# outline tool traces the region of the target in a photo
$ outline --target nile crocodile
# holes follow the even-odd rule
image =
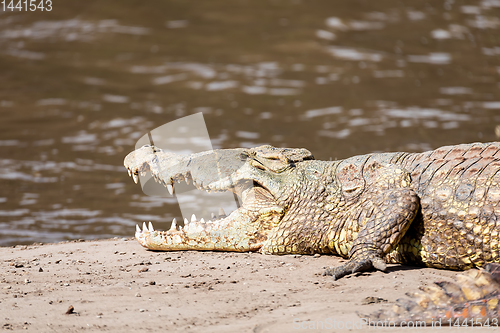
[[[184,228],[173,222],[169,231],[156,231],[151,224],[136,228],[136,238],[142,246],[155,250],[191,250],[258,251],[265,254],[336,254],[350,260],[344,265],[326,270],[325,274],[331,275],[336,279],[349,274],[374,268],[384,271],[387,263],[414,264],[423,266],[461,270],[499,261],[500,201],[500,142],[466,144],[442,147],[435,150],[421,153],[380,153],[363,155],[336,161],[317,161],[307,149],[276,148],[268,145],[249,149],[223,149],[183,156],[167,152],[153,146],[145,146],[130,153],[125,159],[124,164],[137,183],[138,173],[150,171],[155,179],[172,190],[174,182],[191,181],[199,190],[214,191],[232,191],[241,199],[242,205],[229,215],[206,221],[185,221]]]

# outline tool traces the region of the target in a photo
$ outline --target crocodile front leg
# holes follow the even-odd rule
[[[363,173],[363,179],[366,185],[362,187],[353,186],[354,182],[348,183],[350,192],[359,191],[355,198],[350,200],[354,202],[341,218],[344,220],[343,227],[340,234],[347,235],[352,239],[352,244],[346,244],[344,238],[338,236],[334,239],[334,247],[342,249],[340,254],[348,256],[349,262],[339,267],[330,268],[325,271],[323,275],[332,275],[335,280],[349,274],[368,270],[374,268],[382,271],[386,271],[386,264],[383,258],[395,247],[403,236],[417,214],[419,206],[419,199],[416,193],[410,187],[410,177],[407,171],[397,166],[391,165],[383,165],[375,161],[364,166]],[[344,243],[341,247],[335,241]]]
[[[375,205],[376,210],[368,221],[360,230],[349,252],[349,262],[339,267],[330,268],[325,271],[324,275],[332,275],[335,280],[349,274],[368,270],[374,268],[382,271],[386,271],[386,264],[383,258],[386,254],[390,252],[403,236],[406,231],[417,214],[418,206],[418,197],[414,191],[410,189],[392,189],[373,199],[369,206]]]

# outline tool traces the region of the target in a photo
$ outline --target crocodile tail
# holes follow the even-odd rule
[[[420,292],[406,294],[410,299],[398,299],[390,311],[380,310],[367,316],[359,315],[372,325],[382,324],[394,326],[422,325],[431,326],[444,325],[457,326],[483,326],[498,327],[500,319],[500,263],[489,263],[479,270],[471,269],[457,276],[456,282],[443,281],[434,283],[434,285],[420,287]]]

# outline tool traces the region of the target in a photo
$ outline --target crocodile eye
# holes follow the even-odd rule
[[[266,170],[262,165],[258,164],[254,164],[253,166],[258,169],[265,171]]]
[[[255,160],[251,160],[251,164],[254,168],[258,169],[263,170],[265,171],[266,169],[261,163]]]

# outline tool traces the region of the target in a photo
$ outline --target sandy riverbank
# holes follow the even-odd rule
[[[132,239],[112,239],[106,240],[9,247],[0,248],[0,326],[7,329],[47,332],[103,331],[124,332],[154,331],[175,332],[299,332],[338,331],[333,329],[328,330],[329,325],[344,326],[354,325],[353,330],[367,329],[355,312],[369,313],[382,307],[389,308],[391,303],[408,291],[416,291],[418,286],[444,279],[452,279],[456,272],[432,269],[392,266],[389,273],[373,272],[345,278],[335,282],[320,274],[325,266],[341,264],[342,260],[331,256],[271,256],[254,253],[192,252],[152,252],[141,247]],[[389,303],[365,304],[366,297],[381,297]],[[392,329],[373,329],[378,332],[395,331]],[[75,309],[72,314],[65,314],[71,306]],[[322,324],[326,325],[324,330],[315,329]]]

